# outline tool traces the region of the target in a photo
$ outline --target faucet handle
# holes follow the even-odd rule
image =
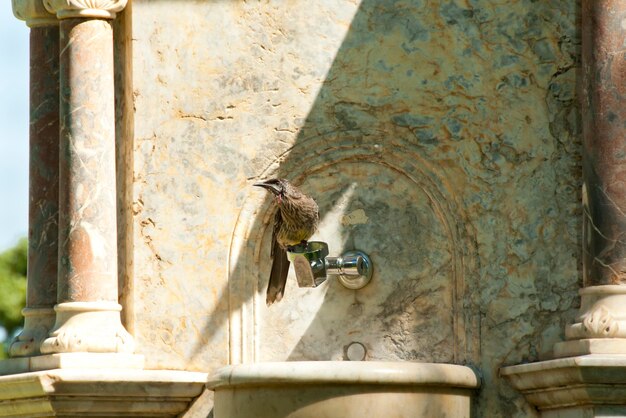
[[[361,251],[356,250],[347,252],[339,257],[325,257],[326,273],[338,275],[340,283],[345,287],[349,289],[360,289],[368,284],[372,277],[373,269],[372,263],[368,255]]]
[[[351,275],[362,275],[365,269],[364,262],[364,258],[358,253],[353,252],[350,254],[346,253],[345,255],[338,257],[325,257],[327,275],[328,274]]]

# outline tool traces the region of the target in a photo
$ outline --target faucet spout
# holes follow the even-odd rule
[[[317,287],[326,280],[326,275],[324,261],[328,253],[328,247],[326,243],[313,241],[309,242],[305,245],[300,244],[293,247],[287,254],[289,260],[293,263],[299,287]]]

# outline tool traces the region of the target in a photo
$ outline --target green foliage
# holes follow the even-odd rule
[[[22,239],[13,247],[0,254],[0,326],[4,328],[11,337],[22,325],[23,320],[21,311],[25,304],[26,288],[27,256],[27,239]],[[0,359],[4,355],[3,350],[0,350]]]

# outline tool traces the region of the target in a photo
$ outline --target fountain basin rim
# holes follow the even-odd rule
[[[474,370],[466,366],[441,363],[404,362],[400,361],[389,362],[377,361],[294,361],[292,362],[266,362],[232,365],[221,368],[210,377],[207,383],[208,388],[214,390],[246,386],[281,386],[293,384],[305,385],[326,384],[377,385],[385,386],[394,385],[414,387],[447,387],[463,389],[477,389],[480,385],[480,378]]]

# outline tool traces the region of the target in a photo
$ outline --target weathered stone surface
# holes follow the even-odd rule
[[[523,0],[498,4],[484,0],[464,2],[382,1],[296,1],[291,3],[177,2],[174,14],[170,3],[137,0],[133,3],[134,163],[134,324],[137,342],[150,367],[175,367],[206,371],[231,361],[306,359],[341,359],[344,347],[355,340],[363,343],[370,358],[468,362],[480,367],[484,380],[477,405],[481,416],[535,417],[536,411],[497,374],[501,366],[546,357],[575,315],[580,274],[580,133],[575,86],[579,55],[576,1],[533,2]],[[263,302],[269,264],[268,225],[271,215],[266,196],[250,186],[254,180],[276,175],[286,176],[317,197],[325,224],[315,238],[329,242],[332,256],[355,246],[371,255],[376,269],[372,284],[360,291],[349,291],[332,282],[311,290],[295,289],[292,277],[284,300],[268,310]]]

